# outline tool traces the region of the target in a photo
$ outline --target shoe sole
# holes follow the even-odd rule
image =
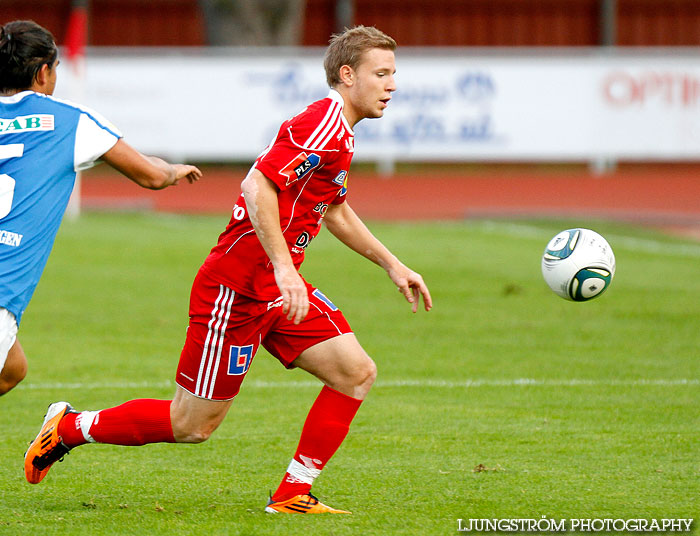
[[[313,511],[310,509],[306,510],[301,507],[297,508],[290,508],[290,510],[280,510],[273,508],[273,505],[278,503],[269,502],[266,506],[264,510],[265,513],[276,514],[289,514],[296,515],[300,514],[304,515],[308,514],[312,515],[323,514],[351,514],[351,512],[332,508],[319,502],[320,506],[328,510],[317,511]],[[296,504],[291,506],[297,506]]]

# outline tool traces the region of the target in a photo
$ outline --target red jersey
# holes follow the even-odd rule
[[[255,161],[254,167],[277,185],[281,228],[297,270],[303,262],[305,249],[320,230],[322,219],[329,205],[343,203],[346,197],[348,172],[354,150],[354,134],[342,113],[343,100],[338,92],[332,89],[327,97],[313,103],[297,115],[283,123],[277,135]],[[202,268],[217,280],[243,295],[262,301],[271,301],[280,296],[271,262],[258,239],[249,217],[242,193],[233,209],[230,222],[207,258]]]

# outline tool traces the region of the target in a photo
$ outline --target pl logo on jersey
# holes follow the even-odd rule
[[[54,130],[54,116],[49,114],[37,114],[33,115],[22,116],[10,119],[0,118],[0,135],[20,132],[39,131],[49,131]]]
[[[282,175],[287,177],[287,186],[306,176],[314,170],[320,164],[320,158],[315,152],[308,155],[304,152],[301,152],[279,172]]]

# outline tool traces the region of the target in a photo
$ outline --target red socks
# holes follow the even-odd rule
[[[160,442],[175,443],[170,417],[171,400],[137,399],[109,409],[66,414],[59,424],[58,432],[65,444],[71,448],[90,442],[134,446]],[[273,500],[280,501],[289,499],[296,495],[308,493],[314,480],[345,439],[351,423],[363,400],[356,399],[324,386],[310,410],[304,425],[297,450],[278,489],[273,496]]]
[[[170,417],[170,400],[136,399],[125,403],[119,406],[97,412],[87,411],[77,414],[67,413],[59,424],[58,432],[67,446],[72,448],[89,442],[105,443],[118,445],[137,446],[150,443],[165,442],[174,443],[174,439]]]
[[[324,386],[310,410],[304,425],[297,450],[279,487],[271,499],[277,502],[287,500],[296,495],[309,493],[313,481],[340,446],[348,433],[350,425],[363,400],[356,399]]]

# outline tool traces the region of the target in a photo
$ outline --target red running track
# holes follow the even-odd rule
[[[657,166],[646,169],[637,168],[598,177],[590,175],[584,170],[515,172],[511,170],[464,174],[449,171],[442,174],[412,173],[383,178],[367,172],[350,173],[348,200],[358,214],[369,220],[455,220],[467,218],[541,216],[619,219],[661,226],[682,226],[697,230],[700,226],[700,174],[695,167]],[[204,179],[193,185],[185,183],[157,192],[142,189],[108,168],[101,166],[84,177],[82,184],[82,202],[86,209],[147,210],[192,213],[228,213],[239,195],[239,186],[245,172],[221,168],[205,169]]]

